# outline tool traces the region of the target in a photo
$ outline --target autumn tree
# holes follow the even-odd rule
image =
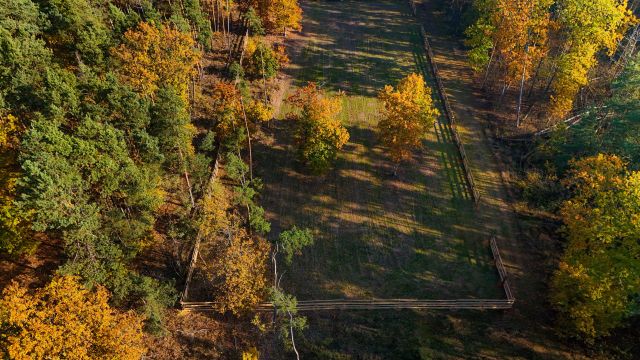
[[[636,55],[635,59],[630,61],[623,72],[611,83],[611,96],[604,101],[604,106],[597,104],[589,108],[587,113],[583,115],[580,122],[565,131],[567,137],[558,146],[558,150],[555,159],[562,167],[571,157],[585,155],[595,155],[600,152],[612,153],[629,160],[632,165],[640,164],[640,55]]]
[[[427,87],[422,76],[417,74],[410,74],[399,82],[396,89],[388,85],[377,95],[384,107],[381,121],[377,124],[382,143],[386,146],[392,159],[396,164],[396,169],[400,162],[409,159],[413,150],[420,147],[423,139],[434,123],[436,118],[439,114],[433,103],[431,96],[431,89]]]
[[[499,104],[508,89],[516,86],[519,90],[515,124],[519,126],[523,118],[522,106],[526,83],[529,82],[527,98],[533,101],[526,110],[527,116],[542,97],[551,99],[544,113],[555,119],[560,119],[573,109],[573,103],[580,89],[588,84],[591,72],[598,63],[598,57],[604,50],[609,57],[615,53],[617,45],[630,25],[637,21],[628,8],[627,0],[533,0],[474,0],[474,8],[477,15],[476,20],[466,31],[470,65],[482,76],[483,86],[488,83],[498,83],[501,90]]]
[[[35,249],[37,244],[30,229],[29,214],[19,210],[15,202],[17,194],[18,181],[22,174],[18,165],[18,152],[19,142],[24,129],[16,117],[10,114],[0,115],[0,251],[12,254],[30,253]]]
[[[257,100],[253,100],[246,106],[246,114],[249,120],[256,124],[259,124],[267,122],[273,119],[274,115],[274,110],[272,106],[261,101]]]
[[[212,116],[215,121],[214,128],[217,136],[220,141],[224,141],[234,135],[238,130],[243,128],[243,116],[241,99],[241,95],[238,89],[233,83],[227,82],[217,82],[212,89],[212,102],[211,106],[212,112]]]
[[[298,0],[272,0],[267,1],[266,20],[267,27],[273,31],[281,31],[286,36],[287,29],[296,30],[301,30],[302,10],[298,4]]]
[[[142,318],[131,312],[119,312],[109,306],[109,294],[105,288],[99,286],[92,292],[80,285],[78,277],[64,276],[54,278],[50,283],[34,292],[13,283],[4,289],[0,303],[0,344],[0,354],[7,359],[40,359],[57,358],[80,359],[103,359],[107,358],[128,359],[139,359],[146,351],[143,345]]]
[[[338,151],[349,141],[349,134],[347,130],[342,124],[338,116],[342,108],[342,100],[338,97],[328,96],[313,83],[309,83],[306,87],[300,89],[287,100],[301,112],[298,114],[289,114],[289,118],[297,122],[295,135],[300,157],[314,172],[321,172],[327,169],[336,158]]]
[[[255,9],[261,20],[261,24],[264,25],[269,32],[281,32],[286,36],[287,29],[297,30],[301,30],[302,11],[297,0],[239,0],[238,2],[242,11],[250,13],[251,9]],[[254,20],[252,23],[255,24]]]
[[[551,14],[550,10],[553,0],[479,0],[474,3],[476,10],[480,14],[475,23],[466,30],[467,39],[466,43],[471,48],[468,55],[472,67],[479,73],[484,73],[483,86],[493,72],[493,81],[502,83],[502,94],[510,87],[517,84],[519,88],[518,107],[516,123],[520,125],[521,106],[525,82],[531,79],[549,50],[548,33],[551,25]]]
[[[189,35],[185,34],[166,24],[155,25],[151,23],[141,22],[136,29],[129,30],[124,34],[124,43],[112,50],[113,55],[120,63],[119,70],[122,80],[131,86],[144,96],[154,96],[157,90],[163,86],[170,86],[176,88],[183,99],[188,100],[188,85],[191,78],[196,72],[195,66],[199,63],[201,55],[194,47],[194,41]]]
[[[252,38],[249,41],[246,48],[246,54],[247,58],[246,65],[247,74],[252,78],[256,79],[261,78],[270,79],[277,75],[278,70],[280,69],[282,57],[270,46],[262,40]]]
[[[558,2],[557,19],[564,42],[563,49],[556,58],[557,64],[557,70],[552,87],[551,106],[550,113],[553,118],[563,118],[573,107],[573,101],[581,87],[587,85],[589,78],[589,72],[597,63],[597,54],[605,49],[609,56],[613,55],[627,28],[636,20],[627,6],[627,0],[563,0]]]
[[[575,194],[563,204],[560,212],[564,223],[563,229],[568,241],[566,249],[551,284],[551,298],[554,305],[559,310],[561,329],[588,340],[607,334],[632,314],[633,298],[640,293],[640,204],[640,172],[628,172],[625,168],[626,164],[616,155],[598,155],[571,162],[572,167],[564,184]]]
[[[233,231],[210,247],[213,260],[206,268],[212,283],[217,285],[213,294],[216,305],[216,310],[222,313],[229,311],[234,314],[239,314],[249,310],[266,297],[266,275],[269,252],[269,244],[262,238],[249,236],[242,228],[233,230]]]

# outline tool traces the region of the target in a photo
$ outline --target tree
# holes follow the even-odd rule
[[[285,343],[291,347],[295,353],[298,360],[301,359],[295,343],[295,332],[302,332],[307,326],[307,321],[305,317],[297,316],[297,299],[293,296],[285,293],[276,288],[271,288],[271,301],[273,304],[276,312],[274,316],[282,315],[285,319],[280,321],[279,331],[282,339]]]
[[[123,43],[116,48],[112,49],[112,54],[120,63],[118,70],[123,81],[131,86],[142,95],[154,97],[157,90],[164,85],[174,87],[186,102],[188,98],[188,84],[190,79],[196,72],[195,66],[200,62],[201,54],[194,47],[194,41],[190,36],[179,31],[168,25],[162,24],[157,27],[151,23],[141,22],[136,29],[129,30],[125,33]]]
[[[557,15],[558,21],[565,44],[564,49],[557,57],[557,73],[552,87],[551,106],[551,117],[562,118],[572,109],[574,99],[581,87],[588,83],[588,74],[597,62],[596,56],[601,50],[606,50],[609,56],[613,55],[628,26],[636,20],[627,6],[627,0],[561,0],[558,5]]]
[[[184,164],[185,160],[194,155],[194,151],[192,140],[196,130],[191,121],[188,110],[188,104],[180,95],[179,90],[171,86],[163,86],[157,92],[157,100],[151,108],[151,122],[149,132],[158,139],[160,149],[165,156],[175,164],[182,162]]]
[[[129,359],[139,359],[146,351],[143,344],[142,319],[131,312],[123,313],[113,309],[108,305],[109,295],[105,288],[99,286],[93,291],[86,290],[78,281],[78,277],[64,276],[55,278],[44,287],[32,292],[14,282],[4,290],[0,304],[0,331],[3,335],[0,339],[0,353],[6,359],[41,359],[56,358],[79,359],[102,359],[106,358]]]
[[[282,249],[285,259],[286,265],[291,265],[294,255],[300,253],[303,248],[312,245],[314,240],[310,229],[299,229],[294,225],[291,229],[283,232],[279,236],[277,243],[278,247]]]
[[[257,205],[254,199],[262,188],[262,182],[260,178],[249,179],[249,166],[237,155],[229,152],[226,157],[227,162],[226,166],[227,174],[237,185],[233,187],[233,201],[235,205],[239,205],[246,208],[248,224],[250,228],[263,235],[269,233],[271,229],[271,224],[264,218],[264,210],[261,206]]]
[[[599,155],[571,162],[572,167],[564,184],[575,193],[572,198],[564,202],[560,212],[564,223],[563,231],[568,239],[567,247],[551,283],[551,300],[559,312],[562,329],[588,340],[605,335],[618,326],[632,313],[633,298],[640,293],[640,195],[640,172],[629,173],[626,169],[624,162],[615,155]]]
[[[289,119],[296,121],[297,125],[295,135],[300,157],[315,173],[325,171],[336,158],[338,151],[349,141],[349,134],[346,128],[342,125],[338,115],[341,111],[342,106],[340,98],[327,96],[324,92],[319,89],[315,83],[311,83],[300,89],[287,100],[300,110],[300,114],[289,114]]]
[[[281,64],[281,56],[267,44],[260,40],[251,39],[247,45],[246,52],[247,59],[246,68],[249,75],[254,78],[265,78],[269,79],[276,76]]]
[[[287,29],[297,30],[301,30],[302,10],[298,4],[298,0],[271,0],[267,2],[268,5],[267,10],[266,23],[268,28],[273,31],[278,31],[282,30],[284,35],[286,36]]]
[[[228,234],[228,238],[217,241],[210,249],[213,255],[213,261],[207,268],[210,279],[217,287],[213,294],[216,305],[216,310],[222,313],[229,311],[234,314],[239,314],[251,309],[263,299],[265,295],[267,262],[269,253],[269,244],[261,238],[252,238],[242,229],[235,229]]]
[[[433,103],[431,96],[431,89],[427,87],[422,76],[417,74],[410,74],[399,82],[396,89],[388,85],[377,95],[384,107],[382,118],[378,125],[381,140],[385,146],[389,148],[389,153],[392,159],[396,164],[396,169],[400,162],[409,159],[413,150],[420,147],[426,133],[433,125],[439,113]]]
[[[248,119],[253,122],[258,124],[267,122],[273,119],[273,113],[274,111],[272,106],[261,101],[253,100],[247,105],[246,110],[246,114]]]
[[[239,0],[240,9],[249,12],[252,8],[256,9],[262,23],[269,32],[278,32],[282,31],[285,36],[287,29],[301,30],[302,11],[297,0]]]
[[[104,21],[105,14],[99,6],[94,6],[90,0],[51,0],[42,3],[43,12],[47,16],[50,26],[44,27],[46,31],[46,39],[50,47],[54,49],[57,58],[62,60],[63,65],[78,65],[85,63],[92,65],[103,65],[108,48],[111,44],[110,32]]]
[[[249,9],[245,12],[244,17],[247,23],[247,25],[253,35],[265,35],[265,30],[263,25],[262,20],[258,15],[253,7],[249,7]]]
[[[213,86],[212,93],[212,115],[215,121],[215,133],[220,141],[223,141],[234,135],[232,134],[242,128],[242,112],[241,95],[237,88],[233,83],[225,82],[218,82]]]
[[[599,152],[605,152],[615,154],[630,160],[631,165],[637,168],[640,163],[640,90],[640,54],[634,59],[629,62],[621,75],[611,83],[611,97],[605,100],[604,106],[592,106],[579,123],[567,130],[568,139],[560,145],[559,154],[555,159],[565,162],[572,156],[595,155]]]

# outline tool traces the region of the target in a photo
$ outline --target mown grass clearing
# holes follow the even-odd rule
[[[286,120],[278,122],[256,149],[256,171],[265,181],[262,201],[274,226],[273,237],[293,224],[314,229],[317,242],[299,257],[285,276],[284,286],[300,299],[395,297],[442,299],[457,298],[502,298],[488,246],[488,233],[476,215],[464,182],[458,158],[446,121],[442,117],[425,141],[425,149],[416,153],[412,162],[404,165],[398,177],[390,176],[392,165],[377,140],[376,125],[379,119],[379,105],[375,93],[386,84],[393,84],[412,71],[422,73],[431,81],[417,23],[409,14],[408,5],[403,2],[383,1],[372,3],[346,1],[342,2],[303,2],[305,17],[303,34],[295,40],[288,74],[293,80],[285,94],[290,94],[308,81],[314,81],[330,92],[345,91],[342,117],[351,135],[350,141],[340,155],[334,169],[322,176],[307,175],[297,162]],[[290,109],[286,104],[279,109],[281,119]]]

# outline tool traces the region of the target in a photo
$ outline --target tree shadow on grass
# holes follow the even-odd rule
[[[263,178],[265,186],[261,201],[273,226],[271,236],[276,238],[279,232],[293,225],[314,229],[317,242],[298,258],[285,276],[285,286],[301,299],[348,297],[407,297],[428,298],[471,297],[481,295],[500,296],[500,292],[492,287],[496,280],[486,240],[488,235],[479,225],[470,202],[463,195],[464,181],[458,176],[453,177],[447,172],[435,172],[430,168],[433,161],[444,161],[443,167],[456,165],[448,145],[440,140],[434,143],[425,142],[426,150],[416,153],[414,161],[404,166],[399,177],[390,176],[392,166],[379,145],[373,130],[354,125],[349,127],[351,140],[340,155],[333,169],[320,176],[313,176],[300,172],[288,132],[292,124],[282,121],[273,128],[268,146],[264,141],[254,147],[257,175]]]

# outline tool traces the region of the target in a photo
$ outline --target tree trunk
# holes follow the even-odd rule
[[[516,125],[519,129],[520,125],[521,106],[522,102],[523,92],[525,80],[526,70],[526,63],[527,57],[525,51],[525,58],[523,64],[523,68],[521,80],[519,97],[517,109],[517,123]]]
[[[189,177],[184,157],[183,156],[182,151],[179,147],[178,149],[179,155],[184,168],[184,175],[187,185],[191,203],[193,210],[195,207],[195,202]]]
[[[300,356],[296,347],[294,338],[293,325],[293,317],[290,311],[287,311],[289,315],[290,321],[290,328],[292,345],[297,358],[297,360],[300,360]]]

